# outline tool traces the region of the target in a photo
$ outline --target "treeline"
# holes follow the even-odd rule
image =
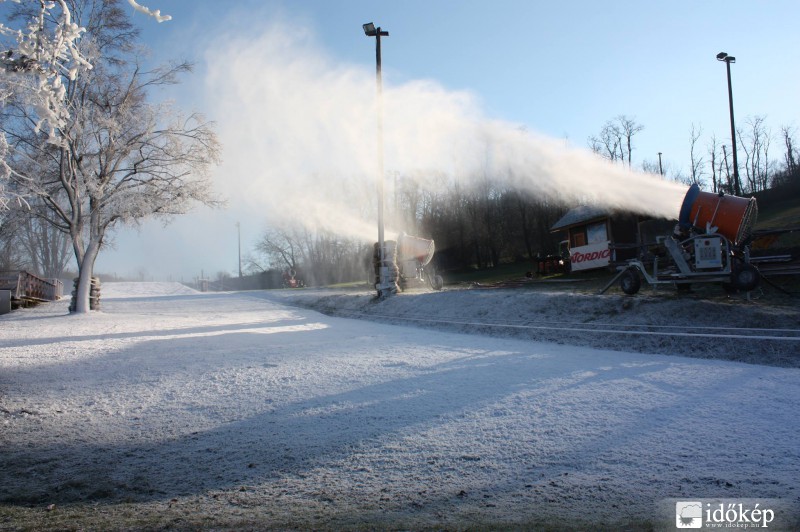
[[[247,271],[252,276],[257,277],[264,288],[271,288],[294,275],[309,286],[328,285],[362,280],[367,281],[368,257],[372,249],[371,245],[350,239],[340,237],[328,231],[313,231],[300,227],[284,227],[272,229],[264,233],[255,248],[255,253],[246,260]]]
[[[436,260],[438,268],[446,270],[480,269],[496,266],[502,263],[527,259],[556,249],[557,241],[549,229],[567,210],[563,202],[542,197],[501,184],[500,180],[487,178],[466,188],[455,182],[436,192],[426,191],[411,181],[401,182],[397,195],[395,215],[407,233],[433,239],[436,243]]]
[[[47,278],[61,278],[73,256],[69,240],[65,234],[39,218],[30,216],[31,212],[27,206],[15,202],[9,204],[4,212],[0,213],[0,271],[17,270],[25,270]]]
[[[722,141],[714,134],[706,135],[701,125],[691,124],[688,151],[689,164],[687,168],[674,167],[667,161],[658,160],[644,159],[640,168],[647,172],[664,175],[668,179],[689,184],[697,184],[706,189],[744,196],[787,184],[796,173],[798,162],[798,152],[794,138],[797,132],[796,127],[781,125],[777,132],[768,125],[766,116],[748,116],[736,128],[736,148],[738,172],[734,171],[732,146]],[[604,124],[597,135],[588,137],[587,144],[593,152],[611,161],[631,167],[636,135],[645,129],[644,125],[637,123],[635,119],[624,115],[619,115]]]
[[[488,179],[481,184],[464,189],[452,182],[435,192],[423,188],[415,179],[399,177],[394,193],[387,198],[387,228],[434,240],[436,244],[435,263],[438,270],[457,270],[493,267],[505,262],[531,259],[537,255],[555,251],[558,239],[550,232],[550,228],[568,208],[561,202],[536,197],[530,193],[503,187]],[[296,271],[308,285],[317,285],[367,280],[371,266],[373,244],[340,237],[326,231],[316,231],[295,227],[286,227],[267,231],[256,246],[255,253],[248,261],[250,274],[278,269]],[[398,236],[387,229],[386,240],[393,240]]]

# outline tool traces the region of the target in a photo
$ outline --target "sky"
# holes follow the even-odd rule
[[[711,136],[729,145],[730,128],[725,65],[714,58],[722,50],[737,58],[731,69],[737,126],[749,117],[764,116],[775,137],[771,153],[781,158],[780,127],[800,127],[800,73],[783,56],[800,48],[796,27],[800,6],[795,0],[706,2],[572,1],[566,2],[498,1],[316,1],[238,0],[234,2],[166,0],[146,0],[139,3],[173,17],[163,24],[129,8],[155,63],[189,58],[197,67],[182,85],[152,96],[173,99],[182,110],[202,112],[215,122],[223,145],[222,164],[213,169],[214,185],[229,206],[216,210],[200,207],[166,225],[149,221],[137,228],[120,230],[97,261],[96,272],[137,279],[182,280],[238,273],[238,221],[243,256],[247,257],[266,228],[294,222],[316,223],[353,237],[377,240],[377,223],[374,218],[376,158],[375,40],[365,36],[360,25],[371,21],[391,34],[382,39],[385,175],[414,173],[460,175],[481,173],[481,165],[508,169],[509,179],[518,180],[533,165],[541,176],[529,181],[531,191],[545,194],[575,192],[575,198],[605,203],[630,191],[629,202],[645,205],[649,198],[670,198],[652,209],[677,213],[681,190],[648,179],[621,175],[617,169],[600,179],[584,159],[588,136],[597,135],[605,122],[624,114],[645,127],[633,139],[633,168],[640,169],[644,161],[657,164],[659,151],[667,174],[688,173],[691,128],[703,128],[698,146],[705,152]],[[423,186],[444,186],[427,180]]]

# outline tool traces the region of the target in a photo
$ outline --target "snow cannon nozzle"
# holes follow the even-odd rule
[[[678,220],[681,229],[689,229],[693,227],[705,232],[707,227],[715,227],[717,232],[727,238],[735,245],[743,244],[750,235],[757,219],[757,204],[755,198],[745,198],[724,194],[723,192],[715,193],[701,191],[697,184],[693,184],[688,190],[681,206]]]

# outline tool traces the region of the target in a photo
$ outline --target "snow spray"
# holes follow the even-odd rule
[[[242,35],[220,38],[208,51],[207,93],[224,148],[224,162],[217,180],[222,191],[247,214],[271,224],[300,223],[310,229],[325,229],[341,235],[374,242],[377,205],[377,97],[373,70],[336,61],[314,45],[311,38],[277,24],[256,36]],[[675,218],[687,186],[614,165],[585,149],[567,146],[565,142],[527,131],[514,124],[485,118],[471,93],[448,90],[434,81],[412,81],[396,85],[384,84],[384,144],[387,204],[399,182],[423,192],[443,194],[453,190],[468,192],[489,186],[523,191],[539,197]],[[387,219],[387,233],[393,230],[391,221]]]

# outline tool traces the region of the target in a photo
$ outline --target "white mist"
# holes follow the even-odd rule
[[[257,37],[241,35],[221,39],[207,55],[208,73],[206,88],[224,147],[224,160],[217,183],[234,204],[245,205],[245,211],[271,225],[299,224],[311,229],[322,229],[370,242],[377,238],[377,113],[374,69],[340,63],[312,44],[309,38],[276,24]],[[489,178],[498,186],[516,188],[540,196],[672,218],[676,217],[687,187],[650,174],[631,171],[620,165],[614,165],[583,149],[521,129],[519,125],[486,119],[470,93],[446,90],[434,81],[416,81],[393,86],[384,80],[384,148],[386,173],[414,180],[425,190],[442,191],[456,183],[464,191]],[[391,197],[392,178],[386,178],[387,198]],[[387,222],[387,239],[394,229]]]

